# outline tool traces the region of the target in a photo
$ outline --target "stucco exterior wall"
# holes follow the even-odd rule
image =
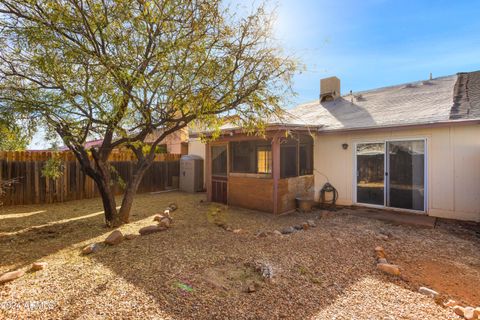
[[[188,154],[191,155],[197,155],[205,159],[205,154],[206,146],[204,143],[203,144],[199,138],[189,138],[188,143]]]
[[[339,192],[338,204],[351,205],[354,201],[354,181],[355,177],[354,156],[355,143],[379,141],[389,139],[398,139],[427,138],[427,152],[427,205],[426,210],[428,215],[445,218],[475,221],[480,221],[480,125],[471,124],[469,125],[453,125],[442,127],[437,127],[414,129],[397,129],[377,131],[360,131],[347,133],[329,133],[317,134],[315,141],[314,154],[315,180],[315,199],[318,200],[320,190],[326,181],[325,175],[329,178],[330,182]],[[344,150],[342,146],[343,142],[348,144],[348,149]]]

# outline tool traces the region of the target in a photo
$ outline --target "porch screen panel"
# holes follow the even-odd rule
[[[301,136],[299,144],[299,176],[305,175],[309,175],[313,174],[313,138],[310,136]]]
[[[212,175],[219,176],[227,176],[227,147],[225,146],[212,146],[211,150],[212,160]]]
[[[255,140],[253,141],[249,141],[231,142],[231,172],[238,173],[271,173],[272,164],[271,145],[271,140]]]
[[[358,144],[356,149],[357,175],[357,202],[359,203],[379,205],[384,205],[384,189],[385,191],[384,176],[385,172],[384,167],[385,158],[384,143],[365,143],[363,144]]]
[[[425,150],[425,144],[423,140],[416,140],[414,141],[393,141],[387,142],[389,171],[388,182],[388,206],[398,208],[417,210],[424,211],[424,202]]]
[[[298,148],[297,150],[298,145],[297,141],[292,139],[293,140],[288,140],[283,144],[281,144],[280,149],[280,178],[286,178],[298,176]]]

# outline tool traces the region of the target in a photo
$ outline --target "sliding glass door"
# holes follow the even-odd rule
[[[425,211],[425,140],[406,140],[404,141],[390,141],[371,143],[359,143],[356,147],[356,202],[360,204],[366,204],[421,211]]]
[[[413,210],[424,211],[425,157],[425,144],[423,140],[413,140],[411,141],[393,141],[387,142],[388,158],[388,181],[387,206],[391,207],[409,209]]]
[[[379,205],[384,205],[384,189],[385,185],[384,180],[384,168],[385,160],[384,143],[367,143],[363,144],[357,144],[356,154],[357,158],[357,202],[361,203]]]

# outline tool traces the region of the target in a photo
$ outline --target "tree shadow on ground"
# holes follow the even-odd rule
[[[0,212],[0,251],[2,258],[0,262],[0,272],[20,268],[51,254],[86,241],[111,232],[111,229],[105,227],[101,198],[94,199],[82,200],[56,204],[44,205],[19,206],[2,208]],[[131,223],[138,221],[161,211],[167,204],[160,203],[158,208],[151,205],[142,205],[142,200],[154,196],[149,194],[137,195],[137,199],[140,203],[131,216]]]
[[[395,278],[380,274],[375,268],[375,260],[373,252],[376,242],[371,230],[346,225],[340,220],[317,220],[318,227],[286,236],[255,236],[258,232],[280,230],[284,227],[300,223],[313,216],[295,215],[276,217],[269,214],[234,208],[228,210],[224,217],[225,223],[233,229],[242,228],[240,233],[229,232],[215,225],[209,218],[212,208],[207,204],[198,204],[186,209],[181,207],[175,214],[175,226],[164,232],[141,237],[113,248],[114,253],[102,252],[93,256],[95,260],[152,297],[165,312],[177,319],[222,319],[233,318],[244,319],[311,318],[334,302],[354,285],[366,278],[378,279],[381,283],[392,283],[400,287],[409,287],[401,278]],[[275,274],[273,281],[261,282],[253,292],[249,293],[244,281],[234,275],[253,262],[262,262],[271,265]],[[226,275],[224,279],[215,277],[220,273]]]
[[[23,266],[48,255],[57,261],[37,277],[23,277],[2,292],[22,293],[26,286],[38,291],[43,299],[46,295],[62,306],[68,303],[69,307],[59,311],[62,317],[71,318],[79,316],[141,317],[145,313],[158,318],[164,315],[178,319],[225,319],[330,318],[344,311],[373,300],[366,308],[381,308],[371,314],[380,314],[388,308],[389,312],[402,312],[406,299],[403,294],[409,296],[410,306],[420,300],[419,307],[431,303],[428,310],[415,310],[417,316],[445,318],[445,311],[417,293],[419,282],[411,282],[381,274],[375,268],[374,247],[380,245],[385,246],[389,261],[399,264],[403,270],[414,270],[419,263],[413,258],[438,259],[448,260],[456,254],[457,262],[474,266],[480,262],[476,243],[469,238],[459,239],[448,233],[430,229],[396,226],[383,222],[340,213],[315,220],[318,227],[281,237],[268,233],[315,218],[316,214],[297,214],[279,216],[203,202],[204,196],[174,192],[166,194],[137,196],[132,213],[132,223],[121,228],[123,232],[134,233],[142,226],[154,224],[151,216],[174,200],[180,208],[173,213],[174,223],[172,228],[163,232],[139,237],[101,250],[89,256],[79,256],[80,250],[86,243],[102,241],[111,230],[103,228],[103,215],[89,216],[99,211],[100,202],[81,201],[70,205],[80,208],[73,216],[75,220],[54,224],[65,219],[66,209],[55,213],[55,205],[43,207],[56,218],[50,219],[50,224],[36,229],[23,229],[44,224],[41,220],[32,220],[41,213],[27,216],[25,224],[11,225],[20,234],[3,236],[0,243],[2,266],[12,265]],[[250,267],[259,261],[273,267],[274,281],[260,281]],[[394,233],[389,241],[380,240],[375,236],[383,229]],[[215,225],[218,219],[233,230],[242,229],[235,233]],[[254,292],[248,293],[246,284],[253,280],[257,281]],[[64,251],[75,258],[68,261]],[[42,208],[32,206],[31,210],[40,211]],[[464,255],[458,256],[459,245]],[[10,230],[2,225],[2,233]],[[24,295],[33,298],[33,292]]]

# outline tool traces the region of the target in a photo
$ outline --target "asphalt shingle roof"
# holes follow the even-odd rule
[[[372,128],[437,123],[459,120],[480,119],[480,71],[437,78],[429,80],[371,90],[345,95],[335,100],[321,103],[317,101],[300,105],[290,111],[285,121],[289,124],[319,126],[321,130],[363,129]]]

